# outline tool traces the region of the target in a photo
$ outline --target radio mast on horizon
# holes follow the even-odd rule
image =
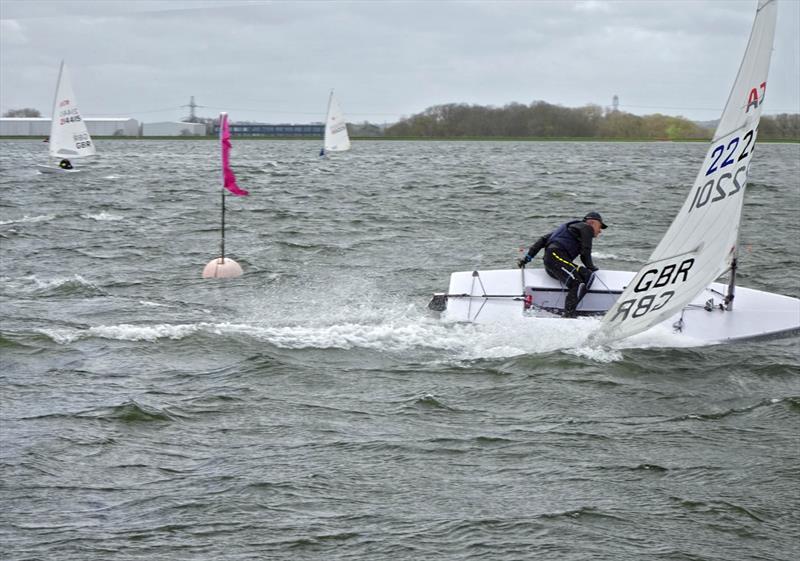
[[[188,118],[187,118],[185,122],[199,122],[196,116],[195,109],[201,107],[205,107],[196,104],[195,101],[194,96],[190,96],[190,103],[187,105],[182,105],[181,107],[190,107],[190,114]]]

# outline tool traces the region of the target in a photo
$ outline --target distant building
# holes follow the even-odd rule
[[[142,126],[142,136],[148,137],[153,136],[206,136],[206,125],[203,123],[181,122],[157,122],[155,123],[144,123]]]
[[[47,118],[15,118],[0,118],[0,136],[35,136],[48,137],[50,132],[51,119]]]
[[[204,136],[208,134],[219,135],[219,127],[215,124],[209,134],[205,123],[173,122],[144,123],[140,126],[137,120],[130,118],[83,118],[91,136],[120,136],[129,137],[148,136]],[[244,137],[251,136],[262,136],[312,138],[321,138],[324,134],[324,123],[306,124],[290,124],[230,123],[230,129],[232,136]],[[28,136],[49,137],[51,118],[0,118],[0,136]]]
[[[123,136],[134,137],[139,136],[139,124],[137,120],[132,118],[87,118],[83,120],[86,122],[89,133],[94,136]]]
[[[279,125],[256,123],[229,123],[231,136],[264,136],[287,137],[300,137],[321,138],[324,134],[325,125],[320,123],[299,125],[297,124],[277,124]],[[217,124],[214,127],[214,134],[219,134],[219,128]]]
[[[126,136],[135,137],[139,135],[139,125],[137,120],[130,118],[84,118],[89,134],[93,136]],[[51,119],[47,118],[0,118],[0,136],[34,136],[47,137],[50,133]]]

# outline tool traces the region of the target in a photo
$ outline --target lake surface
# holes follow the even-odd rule
[[[520,250],[561,222],[596,209],[610,226],[595,243],[595,261],[601,268],[636,270],[648,257],[683,202],[706,152],[704,143],[452,142],[355,142],[351,152],[318,159],[319,142],[234,140],[233,167],[249,198],[227,198],[226,252],[246,270],[243,277],[226,281],[200,279],[203,266],[218,254],[220,191],[216,141],[98,140],[98,154],[79,175],[41,176],[33,167],[46,161],[46,146],[38,141],[0,141],[0,303],[0,551],[4,560],[368,559],[797,560],[800,547],[800,345],[797,338],[697,348],[671,348],[667,342],[599,349],[574,344],[595,320],[570,322],[562,333],[443,322],[425,309],[431,292],[446,290],[450,271],[512,267]],[[759,144],[752,165],[740,238],[740,285],[796,296],[800,295],[800,144]]]

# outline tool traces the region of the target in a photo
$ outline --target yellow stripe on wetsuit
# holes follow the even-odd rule
[[[551,253],[551,254],[554,258],[562,263],[570,266],[576,271],[580,268],[573,263],[573,262],[566,260],[562,258],[557,254],[555,250],[554,249]]]

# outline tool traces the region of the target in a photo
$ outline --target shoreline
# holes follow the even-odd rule
[[[351,141],[390,141],[441,142],[649,142],[656,143],[663,142],[696,143],[710,142],[712,138],[679,138],[675,139],[657,138],[580,137],[430,137],[356,137],[351,137]],[[131,141],[163,140],[176,141],[219,141],[219,136],[208,136],[93,136],[94,140]],[[271,141],[323,141],[322,137],[260,136],[233,136],[237,141],[246,140]],[[41,137],[23,136],[0,136],[0,141],[9,140],[26,140],[44,143]],[[800,139],[765,139],[759,138],[758,143],[784,143],[795,144],[800,143]]]

